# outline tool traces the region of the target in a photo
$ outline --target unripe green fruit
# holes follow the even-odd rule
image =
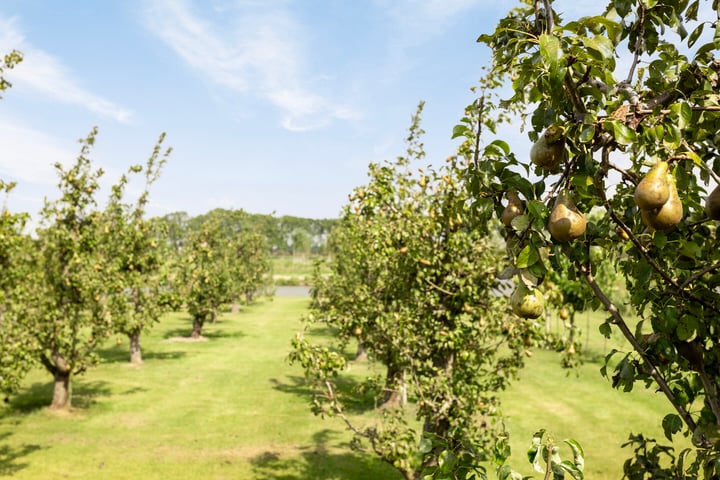
[[[541,316],[544,308],[544,295],[537,289],[530,289],[521,281],[511,296],[510,301],[512,311],[521,318],[530,319],[534,319]]]

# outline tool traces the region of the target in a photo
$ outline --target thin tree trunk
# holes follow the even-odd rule
[[[196,318],[193,318],[193,328],[191,336],[193,338],[200,338],[202,333],[203,321]]]
[[[69,371],[61,371],[60,369],[56,369],[54,376],[53,398],[50,407],[53,410],[61,410],[68,409],[71,405],[71,385],[70,378],[71,376]]]
[[[355,361],[366,361],[368,357],[368,353],[362,341],[358,340],[358,346],[355,358]]]
[[[402,384],[402,371],[390,363],[387,368],[386,380],[383,392],[383,400],[381,408],[394,408],[400,406],[402,403],[401,382]]]
[[[240,310],[240,306],[238,302],[236,301],[232,303],[231,310],[231,314],[238,314]]]
[[[130,363],[134,365],[139,365],[143,363],[142,356],[140,340],[141,333],[139,329],[134,331],[129,335],[130,353]]]

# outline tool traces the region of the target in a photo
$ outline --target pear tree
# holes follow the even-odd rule
[[[128,336],[130,350],[130,362],[134,364],[142,363],[140,335],[159,320],[166,307],[164,289],[168,286],[165,264],[169,247],[164,241],[165,235],[159,223],[146,219],[146,210],[149,200],[149,188],[157,180],[171,150],[161,151],[165,135],[162,134],[144,168],[145,185],[142,192],[133,204],[126,203],[126,189],[131,175],[144,172],[141,165],[132,166],[114,187],[102,219],[104,232],[102,245],[106,259],[107,279],[113,291],[108,299],[112,304],[114,332]]]
[[[100,247],[102,240],[101,215],[97,208],[95,197],[103,170],[94,168],[88,156],[96,138],[97,129],[93,129],[89,135],[81,141],[81,151],[75,163],[68,168],[54,164],[59,177],[60,198],[46,201],[41,213],[41,226],[37,231],[36,252],[37,258],[36,277],[26,315],[27,330],[33,334],[37,349],[36,354],[39,361],[55,379],[51,409],[65,409],[71,406],[71,378],[84,372],[97,361],[96,349],[113,329],[105,278],[101,272],[105,269],[106,260]]]
[[[32,240],[25,230],[28,215],[24,213],[13,213],[4,206],[0,210],[0,268],[2,272],[0,279],[0,393],[7,395],[16,391],[20,387],[20,382],[29,369],[36,364],[33,355],[35,348],[34,340],[24,322],[26,307],[32,285],[34,263],[32,253],[34,246]],[[9,194],[16,185],[0,181],[0,193]]]
[[[717,145],[720,122],[720,58],[716,57],[720,44],[718,1],[694,0],[611,0],[598,5],[584,17],[567,18],[551,0],[524,0],[500,20],[494,31],[480,35],[479,42],[492,49],[492,66],[477,89],[478,97],[454,131],[466,140],[462,155],[470,160],[465,179],[477,216],[501,218],[509,202],[522,203],[524,209],[508,222],[504,237],[514,265],[528,288],[535,289],[553,272],[585,283],[589,289],[587,305],[605,309],[608,318],[599,330],[606,336],[618,330],[627,341],[627,349],[611,352],[602,371],[614,387],[628,392],[638,385],[650,386],[668,400],[668,414],[659,420],[669,441],[682,434],[692,445],[679,451],[638,434],[628,444],[636,455],[624,464],[627,478],[716,478],[720,473],[720,333],[717,327],[720,316],[720,259],[717,248],[718,193],[720,158]],[[598,250],[624,280],[629,299],[626,312],[598,278]],[[501,136],[508,132],[499,120],[514,118],[513,128],[526,131],[525,150],[513,152],[509,142],[494,140],[495,149],[481,141],[480,131]],[[509,198],[512,190],[520,201]]]
[[[496,276],[504,269],[502,248],[491,224],[473,215],[468,208],[471,200],[461,178],[467,166],[453,157],[439,167],[419,167],[424,158],[420,124],[421,107],[413,118],[408,139],[407,155],[390,162],[369,165],[369,184],[356,188],[343,211],[341,222],[331,234],[332,258],[329,276],[320,278],[313,290],[311,311],[304,328],[294,339],[290,360],[302,366],[313,392],[313,410],[318,415],[340,417],[355,434],[354,446],[371,450],[408,479],[431,478],[483,478],[486,460],[503,456],[505,448],[496,448],[496,441],[503,433],[498,418],[497,392],[509,384],[529,353],[524,338],[535,335],[541,324],[533,319],[520,320],[512,314],[503,296],[498,294]],[[367,351],[368,361],[386,374],[372,375],[351,392],[342,389],[351,368],[345,353],[357,337]],[[371,394],[379,408],[377,422],[361,426],[347,411],[351,397],[356,404]],[[337,333],[329,338],[317,337],[318,326]]]
[[[233,240],[226,235],[222,225],[217,219],[212,218],[207,220],[199,227],[189,232],[189,236],[180,261],[178,279],[179,285],[178,290],[184,298],[192,323],[191,338],[202,338],[202,329],[206,323],[213,323],[219,314],[222,305],[233,300],[234,288],[233,264],[235,260],[231,255],[233,244]]]

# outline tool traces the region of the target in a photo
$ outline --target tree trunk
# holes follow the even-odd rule
[[[386,380],[383,392],[383,400],[381,408],[394,408],[402,405],[402,401],[403,395],[401,390],[405,387],[402,383],[403,378],[401,370],[390,363],[387,368]]]
[[[140,330],[136,330],[129,335],[130,353],[130,363],[134,365],[139,365],[143,363],[142,358],[140,339],[141,334]]]
[[[71,386],[70,379],[71,375],[69,371],[61,371],[60,369],[56,369],[54,376],[54,381],[53,398],[50,407],[53,410],[61,410],[68,409],[71,405]]]
[[[211,324],[215,324],[217,320],[217,314],[214,310],[211,314],[210,322]]]
[[[368,353],[362,341],[358,340],[358,346],[355,358],[355,361],[366,361],[368,357]]]
[[[238,302],[236,301],[237,302],[233,302],[231,308],[231,314],[238,314],[240,310],[240,306]]]
[[[203,321],[197,318],[193,318],[193,328],[191,336],[193,338],[200,338],[202,333]]]

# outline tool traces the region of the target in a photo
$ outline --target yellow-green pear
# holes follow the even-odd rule
[[[548,224],[548,229],[554,240],[561,242],[567,242],[578,238],[584,234],[586,229],[586,221],[585,217],[577,208],[570,192],[566,191],[560,193],[556,199]]]
[[[705,210],[707,217],[713,220],[720,220],[720,186],[718,186],[709,194],[706,200],[705,206]]]
[[[560,165],[566,161],[568,156],[563,135],[563,129],[559,126],[552,126],[547,129],[531,147],[530,156],[531,161],[547,173],[557,173],[561,172]]]
[[[543,311],[544,305],[544,295],[537,289],[531,289],[526,286],[524,282],[520,281],[517,287],[511,296],[510,301],[512,312],[522,318],[529,319],[534,319],[540,317]]]
[[[508,203],[502,213],[501,218],[502,224],[510,228],[512,220],[516,217],[520,215],[524,212],[524,204],[523,202],[515,191],[508,191],[507,193]]]
[[[673,175],[667,174],[667,182],[669,186],[669,196],[667,200],[661,207],[648,210],[641,210],[641,217],[645,225],[654,230],[664,231],[669,230],[677,226],[682,219],[683,213],[683,206],[677,190]]]
[[[644,210],[650,210],[662,207],[668,200],[670,193],[669,184],[667,178],[669,164],[665,161],[658,161],[648,172],[638,184],[634,193],[634,200],[639,209]]]

